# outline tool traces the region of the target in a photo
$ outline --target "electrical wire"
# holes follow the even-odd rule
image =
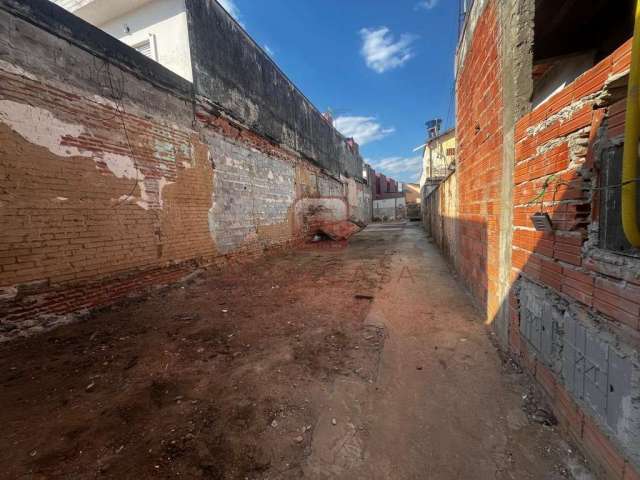
[[[119,103],[119,100],[122,100],[124,87],[124,78],[122,82],[122,90],[119,95],[117,93],[113,83],[113,79],[111,73],[110,65],[105,62],[107,75],[108,80],[115,106],[117,116],[119,117],[124,134],[126,142],[132,158],[134,167],[136,163],[136,158],[126,125],[124,117],[126,113],[124,106]],[[112,208],[116,209],[125,202],[129,200],[139,185],[140,180],[139,175],[139,169],[135,167],[136,174],[135,182],[131,189],[124,199],[118,201]]]
[[[635,183],[640,183],[640,178],[635,178],[616,184],[607,185],[600,187],[590,187],[584,188],[584,190],[593,191],[601,191],[610,189],[621,188],[628,184]],[[543,185],[541,190],[535,197],[525,204],[525,206],[529,206],[535,203],[540,199],[546,194],[548,188],[552,185],[551,180],[558,176],[555,174],[551,174],[545,181]],[[554,194],[554,203],[555,201],[555,193],[557,192],[557,188],[561,185],[570,185],[570,183],[563,181],[552,183],[555,185]]]
[[[450,128],[451,124],[449,123],[450,121],[455,101],[454,99],[455,95],[455,82],[454,82],[451,87],[450,92],[448,103],[447,114],[445,123],[446,127],[446,128]],[[454,117],[455,119],[455,114]]]
[[[621,188],[626,185],[628,184],[635,183],[640,183],[640,178],[634,178],[617,184],[608,185],[601,187],[591,187],[590,190],[603,190],[617,188]]]
[[[542,199],[546,193],[547,190],[550,185],[552,179],[553,179],[558,175],[554,174],[553,174],[546,178],[544,183],[542,189],[535,197],[525,204],[525,206],[529,206],[537,202],[539,200],[537,199]]]

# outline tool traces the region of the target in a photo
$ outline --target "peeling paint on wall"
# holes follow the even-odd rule
[[[136,167],[134,159],[128,156],[115,153],[102,151],[98,153],[81,149],[73,145],[68,145],[70,139],[77,139],[87,133],[84,126],[63,121],[54,116],[51,112],[45,109],[8,100],[0,100],[0,122],[7,125],[29,142],[47,149],[54,154],[60,157],[81,157],[92,158],[98,168],[103,165],[112,174],[117,178],[135,180],[139,191],[139,198],[135,203],[143,209],[148,209],[156,204],[161,209],[163,205],[162,194],[162,189],[171,182],[164,177],[146,179],[141,169]],[[167,151],[171,155],[169,159],[175,162],[174,148],[172,144],[155,142],[158,149],[154,152],[157,160],[167,160]],[[129,194],[121,196],[118,201],[133,199],[134,191]],[[150,194],[150,192],[157,192],[157,196]],[[161,170],[166,170],[161,162]]]
[[[64,157],[73,156],[84,156],[77,148],[63,145],[61,140],[66,136],[79,137],[84,131],[84,127],[64,122],[57,119],[52,113],[47,110],[8,100],[0,100],[0,121],[6,124],[28,141],[35,144],[46,148],[56,155]]]
[[[365,196],[349,190],[361,184],[336,178],[340,173],[361,175],[361,157],[346,149],[344,142],[319,115],[303,106],[303,115],[294,126],[276,119],[291,120],[292,99],[273,95],[266,89],[240,112],[240,123],[209,98],[194,94],[193,86],[137,54],[130,56],[128,47],[89,25],[65,29],[65,17],[47,18],[26,4],[10,1],[10,10],[0,9],[0,24],[15,26],[11,44],[0,41],[0,166],[12,174],[0,202],[6,221],[0,234],[0,247],[10,255],[0,271],[0,301],[7,301],[6,316],[0,324],[0,341],[54,327],[62,319],[72,320],[79,312],[105,305],[129,294],[176,281],[196,266],[216,262],[221,255],[259,255],[265,248],[282,247],[302,239],[309,222],[343,219]],[[283,78],[276,91],[290,94],[288,83]],[[265,119],[266,107],[280,109],[275,117]],[[280,125],[285,142],[272,130]],[[112,78],[117,84],[115,90],[109,85]]]

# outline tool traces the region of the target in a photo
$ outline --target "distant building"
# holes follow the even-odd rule
[[[404,186],[404,191],[406,207],[406,216],[411,220],[419,220],[421,217],[421,194],[420,185],[416,183],[405,183]]]
[[[419,204],[421,202],[420,195],[420,185],[416,183],[405,183],[403,186],[406,204],[413,203]]]
[[[186,9],[184,0],[50,0],[58,5],[116,38],[167,68],[187,80],[192,81],[192,71]]]
[[[394,179],[387,177],[381,173],[375,173],[374,187],[373,214],[374,219],[385,221],[402,219],[406,217],[406,203],[402,184]]]
[[[444,178],[455,168],[456,144],[455,129],[450,129],[430,139],[425,144],[423,156],[423,167],[420,182],[420,188],[424,197]]]

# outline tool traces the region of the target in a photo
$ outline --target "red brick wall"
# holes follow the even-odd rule
[[[501,205],[499,199],[502,176],[502,93],[499,51],[499,28],[496,2],[491,0],[478,20],[473,33],[473,37],[457,79],[457,115],[456,130],[458,150],[457,170],[459,199],[458,250],[458,264],[461,277],[482,309],[486,310],[488,319],[492,319],[499,306],[498,292],[499,218]]]
[[[144,286],[171,281],[186,273],[181,263],[213,257],[216,251],[209,234],[207,217],[212,191],[211,170],[205,150],[192,129],[142,113],[130,103],[126,110],[103,97],[53,83],[19,69],[0,69],[0,101],[3,119],[0,123],[0,169],[4,184],[0,195],[3,228],[0,232],[0,284],[6,297],[16,302],[3,305],[3,326],[9,333],[25,323],[38,328],[61,319],[54,317],[108,303]],[[132,278],[132,272],[145,272],[137,278]],[[174,265],[162,273],[157,269]]]
[[[614,123],[619,116],[619,104],[609,108],[597,108],[598,93],[602,91],[608,79],[628,69],[631,45],[627,43],[518,122],[516,130],[516,155],[514,201],[514,228],[512,261],[515,273],[552,288],[558,293],[606,315],[609,320],[627,325],[635,330],[640,329],[640,279],[616,277],[616,272],[609,270],[591,255],[592,251],[585,243],[589,238],[588,226],[597,222],[597,196],[591,191],[592,179],[596,173],[593,155],[594,141],[604,116],[612,116]],[[540,210],[549,214],[555,230],[548,233],[534,231],[530,216]],[[624,131],[617,125],[618,134]],[[545,191],[545,181],[549,184]]]
[[[514,181],[514,228],[512,258],[514,280],[524,278],[543,286],[566,301],[596,315],[624,341],[633,344],[633,334],[619,326],[623,325],[637,332],[640,327],[640,280],[630,275],[632,268],[618,255],[617,269],[605,260],[616,257],[613,253],[598,254],[597,228],[598,194],[590,188],[597,184],[598,174],[594,157],[597,137],[603,134],[602,121],[608,122],[608,136],[620,135],[624,131],[621,119],[621,102],[609,107],[600,107],[598,103],[607,81],[628,69],[630,61],[630,41],[540,106],[519,120],[516,129],[516,159]],[[557,376],[532,354],[526,342],[519,334],[520,308],[517,296],[513,291],[510,297],[510,348],[524,359],[522,363],[533,373],[551,401],[562,428],[574,438],[595,461],[600,472],[608,479],[638,478],[638,474],[629,460],[611,438],[572,396],[561,383]],[[540,210],[549,213],[555,230],[548,233],[534,231],[530,216]]]
[[[598,247],[598,194],[591,188],[598,185],[598,168],[595,157],[599,135],[620,136],[624,130],[623,120],[624,102],[607,105],[603,93],[607,82],[628,70],[630,62],[630,46],[628,42],[554,96],[522,118],[516,123],[513,205],[500,205],[500,185],[502,181],[503,123],[502,68],[500,56],[501,40],[498,2],[488,0],[482,12],[472,12],[459,54],[457,82],[457,123],[458,160],[456,174],[458,186],[458,213],[456,217],[457,267],[461,277],[491,321],[500,305],[498,296],[500,208],[513,208],[512,269],[512,288],[508,295],[509,327],[509,347],[546,393],[563,429],[574,438],[595,462],[596,470],[606,478],[625,479],[638,478],[637,459],[627,435],[637,435],[637,425],[628,424],[625,431],[611,427],[587,407],[584,399],[577,400],[560,377],[559,357],[543,358],[520,333],[522,289],[527,288],[527,303],[535,290],[556,308],[555,302],[562,302],[562,307],[552,311],[560,315],[570,308],[577,321],[591,322],[593,317],[631,351],[635,348],[640,321],[640,278],[635,273],[638,264]],[[549,233],[535,231],[529,216],[540,209],[540,199],[543,211],[549,213],[555,230]],[[430,214],[430,221],[440,222],[446,215],[442,206],[432,206],[439,210]],[[623,421],[634,423],[636,416],[627,413]],[[598,329],[589,324],[591,334],[597,336]],[[595,339],[607,346],[611,339]],[[541,193],[535,204],[530,203]]]
[[[145,114],[132,105],[114,104],[105,98],[51,84],[29,74],[0,68],[0,111],[4,112],[0,128],[0,171],[4,181],[1,193],[3,227],[0,233],[0,286],[7,302],[2,303],[3,334],[9,337],[24,329],[36,331],[66,320],[65,315],[107,304],[152,285],[171,283],[188,274],[196,265],[210,263],[222,254],[255,255],[267,247],[285,246],[300,240],[306,232],[305,212],[295,208],[295,199],[307,198],[347,204],[347,186],[322,173],[320,169],[251,132],[218,117],[199,115],[200,127],[211,131],[205,143],[193,129],[163,120],[161,115]],[[225,142],[258,152],[292,173],[291,198],[286,196],[284,219],[270,221],[268,207],[263,203],[267,218],[250,240],[241,239],[232,252],[219,250],[215,240],[226,234],[211,224],[212,195],[224,198],[236,195],[235,205],[245,205],[240,194],[227,189],[214,192],[215,161],[226,161],[230,154]],[[238,190],[256,189],[249,180]],[[265,188],[277,189],[277,178]],[[345,205],[343,215],[350,215]]]

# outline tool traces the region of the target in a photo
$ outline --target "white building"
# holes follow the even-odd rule
[[[50,0],[55,3],[149,57],[187,80],[192,81],[192,72],[186,10],[184,0]]]

